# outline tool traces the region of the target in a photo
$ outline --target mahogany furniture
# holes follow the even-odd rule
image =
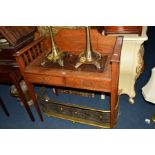
[[[23,92],[21,88],[19,83],[22,78],[19,68],[13,56],[13,54],[32,41],[34,37],[34,33],[36,30],[36,28],[34,27],[29,27],[25,26],[21,27],[17,26],[0,26],[0,78],[0,83],[8,83],[15,84],[16,87],[20,98],[24,105],[24,106],[32,121],[34,121],[34,117],[31,111]]]
[[[141,36],[142,30],[142,26],[104,26],[104,29],[105,35],[112,34],[139,34],[137,35]]]
[[[119,70],[119,66],[121,51],[123,37],[103,36],[96,30],[91,30],[91,38],[93,49],[100,52],[102,55],[106,55],[107,59],[104,70],[103,72],[93,72],[87,71],[73,70],[62,68],[45,67],[41,66],[41,64],[50,50],[47,50],[47,47],[49,47],[50,39],[48,42],[47,38],[40,38],[34,41],[27,46],[18,51],[15,55],[17,63],[20,67],[20,70],[27,85],[29,91],[32,98],[37,111],[41,120],[43,121],[43,119],[35,94],[33,87],[33,84],[51,85],[55,86],[68,87],[80,89],[92,90],[97,91],[110,93],[111,100],[110,101],[110,127],[113,128],[116,122],[118,105],[117,106],[118,96],[118,90]],[[58,32],[55,37],[55,41],[61,52],[62,51],[66,51],[72,54],[78,55],[85,49],[86,45],[86,41],[85,30],[81,29],[77,30],[71,30],[63,29]]]

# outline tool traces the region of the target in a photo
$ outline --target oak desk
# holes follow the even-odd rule
[[[21,72],[26,83],[29,91],[32,98],[37,111],[41,120],[44,121],[33,89],[33,84],[53,85],[56,86],[68,87],[82,89],[91,90],[110,93],[111,98],[110,103],[110,127],[113,128],[116,122],[117,114],[118,87],[119,73],[119,67],[120,57],[123,37],[103,36],[95,30],[91,30],[91,37],[93,49],[100,52],[103,55],[107,55],[107,59],[104,70],[103,72],[92,72],[75,70],[59,69],[44,67],[40,65],[46,55],[50,52],[47,48],[47,42],[46,38],[41,38],[28,45],[28,46],[22,49],[15,55],[17,63],[19,64]],[[85,30],[68,30],[64,29],[57,33],[55,37],[55,41],[57,45],[61,51],[68,51],[77,55],[82,52],[85,48],[86,43],[85,40]]]

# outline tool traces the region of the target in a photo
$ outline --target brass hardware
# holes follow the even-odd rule
[[[64,104],[57,102],[53,100],[49,100],[48,102],[43,100],[41,100],[42,104],[41,102],[43,112],[49,117],[55,117],[68,120],[74,122],[74,123],[77,122],[81,123],[95,126],[103,128],[110,128],[110,111],[106,110],[99,110],[82,106],[71,104]]]
[[[103,116],[99,116],[99,118],[103,118]]]
[[[53,113],[45,111],[43,112],[49,117],[54,117],[70,121],[72,121],[72,123],[78,123],[90,125],[95,126],[100,128],[109,129],[110,127],[110,123],[103,123],[105,122],[101,123],[97,123],[92,121],[80,119],[81,118],[74,118],[67,115],[60,114],[56,113]]]
[[[64,62],[63,57],[64,59],[64,53],[60,52],[56,46],[54,41],[52,27],[49,26],[48,28],[49,28],[51,38],[52,48],[52,52],[50,52],[47,57],[47,58],[50,62],[57,63],[61,66],[63,67],[64,66]]]
[[[77,64],[76,63],[75,68],[79,68],[81,65],[86,64],[91,64],[95,65],[97,69],[101,69],[101,63],[100,65],[99,61],[101,58],[101,54],[97,52],[94,52],[92,49],[92,47],[90,39],[90,29],[88,26],[86,29],[86,50],[79,55],[79,58]]]
[[[155,114],[153,115],[152,115],[151,119],[153,124],[154,122],[155,124]]]
[[[45,114],[49,117],[54,117],[63,119],[71,121],[75,123],[77,122],[80,123],[91,125],[102,128],[110,128],[110,110],[101,110],[88,107],[84,106],[77,105],[68,103],[62,103],[55,100],[49,99],[47,102],[44,96],[46,96],[46,91],[44,87],[43,86],[38,94],[37,92],[37,97],[40,103],[42,109]]]

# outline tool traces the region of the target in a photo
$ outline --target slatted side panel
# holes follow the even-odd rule
[[[42,42],[40,42],[38,43],[24,52],[21,56],[25,65],[26,66],[28,66],[32,61],[33,63],[33,60],[37,58],[37,57],[41,55],[42,52],[43,54]]]
[[[39,39],[32,42],[30,44],[23,48],[14,55],[21,71],[23,73],[26,66],[27,66],[31,63],[39,56],[45,51],[43,46],[43,42],[44,38],[42,37],[43,38],[39,38]]]

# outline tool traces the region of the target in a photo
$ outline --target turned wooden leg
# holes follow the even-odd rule
[[[0,105],[4,111],[7,116],[11,116],[10,115],[6,107],[5,106],[5,105],[2,100],[0,96]]]
[[[16,78],[16,74],[12,73],[10,73],[10,76],[16,87],[20,98],[23,103],[26,110],[29,115],[30,119],[33,121],[35,121],[34,117],[31,111],[26,99],[24,94],[19,83],[19,81],[17,77]]]
[[[27,84],[29,94],[32,99],[34,103],[34,105],[37,111],[41,121],[43,121],[43,119],[41,111],[37,100],[35,94],[33,87],[33,85],[29,82],[26,80],[25,79],[26,86]]]

